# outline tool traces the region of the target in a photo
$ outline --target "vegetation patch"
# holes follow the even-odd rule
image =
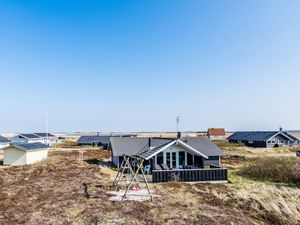
[[[72,140],[65,140],[60,143],[55,145],[55,147],[60,148],[73,148],[78,146],[77,142]]]
[[[300,184],[300,159],[295,157],[263,157],[257,158],[252,160],[243,167],[241,169],[238,174],[243,175],[248,177],[256,179],[284,183],[289,183]]]
[[[76,224],[80,225],[121,224],[137,224],[142,225],[157,224],[221,224],[230,225],[234,224],[273,225],[289,225],[300,224],[300,189],[294,186],[256,180],[237,175],[233,170],[229,171],[230,184],[204,184],[172,182],[158,184],[150,183],[151,191],[156,195],[161,196],[152,201],[135,202],[137,201],[111,202],[109,192],[115,190],[112,184],[117,172],[111,168],[102,165],[108,161],[111,154],[109,151],[85,149],[83,160],[80,160],[80,151],[73,151],[69,150],[59,151],[49,151],[49,159],[35,165],[5,168],[0,169],[0,224],[28,224],[35,225],[46,224]],[[236,165],[240,169],[244,163],[249,163],[249,158],[233,155],[227,157],[228,164]],[[89,198],[86,197],[85,186],[82,184],[86,184]]]

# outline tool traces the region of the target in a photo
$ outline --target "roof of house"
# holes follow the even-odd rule
[[[13,144],[5,148],[4,149],[4,150],[11,147],[15,147],[21,150],[27,151],[34,150],[43,150],[47,148],[48,148],[50,147],[46,145],[41,143],[20,143],[16,144]]]
[[[124,134],[117,134],[107,135],[103,134],[105,135],[86,136],[81,136],[77,141],[78,144],[92,144],[94,142],[100,142],[105,144],[109,144],[111,136],[112,137],[129,137],[132,135]]]
[[[291,135],[286,132],[270,131],[255,131],[253,132],[236,132],[229,137],[228,136],[228,140],[239,141],[267,141],[274,136],[279,135],[281,135],[285,137],[294,141],[297,141],[298,139]]]
[[[207,133],[208,135],[223,136],[225,135],[225,129],[223,128],[209,128]]]
[[[94,142],[108,143],[107,144],[110,142],[110,136],[106,136],[107,135],[103,136],[81,136],[77,141],[78,144],[92,144]]]
[[[50,133],[33,133],[36,135],[40,137],[53,137],[55,136]]]
[[[149,138],[142,138],[134,137],[124,138],[112,137],[111,140],[112,151],[114,156],[121,156],[125,154],[128,155],[135,155],[140,154],[144,152],[148,149],[149,151]],[[188,145],[193,148],[207,156],[218,156],[223,154],[221,150],[212,142],[206,138],[197,138],[190,137],[186,138],[179,139]],[[150,150],[157,150],[172,142],[177,139],[163,138],[150,138],[151,146]]]
[[[0,135],[0,144],[2,141],[2,143],[6,142],[10,142],[8,139]]]
[[[221,149],[210,140],[207,138],[203,138],[189,137],[186,142],[187,144],[196,149],[200,151],[204,154],[208,156],[219,156],[223,155],[223,153]]]
[[[287,132],[284,132],[285,134],[286,135],[292,139],[294,141],[299,141],[297,137],[296,139],[296,137],[292,135]]]
[[[173,140],[166,142],[161,145],[157,147],[152,146],[150,149],[148,145],[144,147],[141,151],[137,152],[136,155],[142,158],[146,159],[152,155],[157,153],[161,151],[163,148],[167,146],[173,142],[175,141]]]

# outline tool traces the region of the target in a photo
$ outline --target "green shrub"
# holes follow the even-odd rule
[[[276,182],[293,183],[300,184],[300,159],[295,157],[264,157],[258,158],[253,160],[245,166],[239,171],[239,174],[251,178]]]

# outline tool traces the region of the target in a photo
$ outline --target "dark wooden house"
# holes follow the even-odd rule
[[[151,171],[153,182],[163,182],[172,181],[172,176],[178,176],[180,181],[227,181],[227,169],[221,167],[220,158],[223,154],[221,150],[211,141],[207,138],[182,138],[178,139],[166,138],[123,138],[111,137],[112,162],[118,167],[120,167],[122,163],[124,154],[125,155],[144,159],[144,166]]]
[[[299,145],[299,140],[290,134],[286,132],[280,131],[257,131],[253,132],[236,132],[229,137],[228,136],[228,141],[231,143],[243,143],[247,146],[254,147],[271,148],[278,147],[283,147],[290,146]]]
[[[127,134],[112,134],[110,135],[102,135],[86,136],[82,136],[77,140],[77,144],[80,146],[87,146],[102,147],[105,149],[109,148],[110,140],[111,137],[130,137],[135,135]]]

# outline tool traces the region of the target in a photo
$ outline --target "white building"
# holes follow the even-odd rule
[[[226,133],[224,128],[209,128],[207,132],[207,135],[209,139],[214,140],[225,140],[226,138]]]
[[[10,139],[12,143],[17,143],[15,144],[24,143],[44,143],[44,142],[43,138],[35,134],[32,134],[28,133],[26,134],[19,134],[15,136]]]
[[[19,134],[15,136],[10,139],[12,143],[41,143],[45,144],[49,146],[59,143],[60,141],[57,137],[49,133],[28,133],[24,134]]]
[[[40,161],[47,159],[48,153],[48,146],[41,143],[33,143],[29,144],[25,143],[20,143],[22,144],[13,144],[9,146],[4,148],[4,155],[3,164],[6,165],[10,165],[14,166],[23,165],[33,164]]]

